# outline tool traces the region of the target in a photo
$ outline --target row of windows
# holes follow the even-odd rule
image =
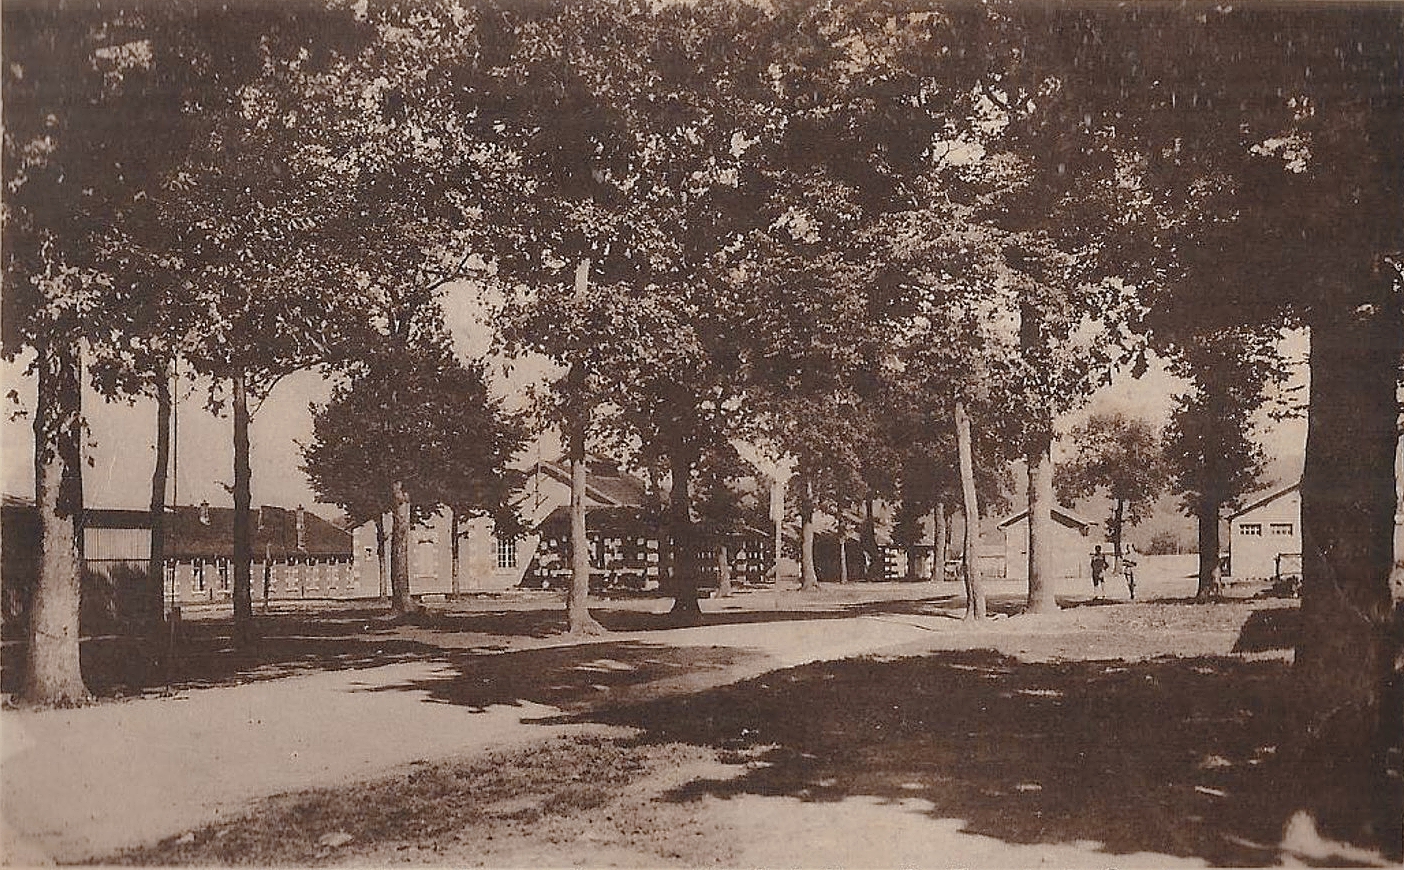
[[[1273,536],[1292,536],[1294,532],[1294,523],[1269,523],[1269,533]],[[1259,523],[1241,523],[1239,527],[1239,533],[1244,536],[1252,536],[1259,537],[1263,535],[1263,525]]]
[[[287,591],[293,591],[304,580],[309,582],[314,589],[319,580],[336,579],[336,572],[343,566],[324,562],[319,563],[312,560],[291,560],[286,565],[281,563],[273,565],[270,579],[275,583],[284,579]],[[219,559],[212,563],[198,560],[191,563],[191,591],[202,592],[207,591],[207,584],[217,577],[218,589],[224,591],[230,590],[231,564],[228,560]],[[166,565],[166,581],[171,590],[177,587],[177,564],[169,561]],[[255,587],[261,583],[261,577],[256,570],[253,579]],[[312,573],[307,571],[307,567],[313,567]],[[215,571],[208,571],[212,565]]]

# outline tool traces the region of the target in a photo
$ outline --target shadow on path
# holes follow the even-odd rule
[[[1109,854],[1149,852],[1195,857],[1220,865],[1259,865],[1274,858],[1284,812],[1274,756],[1284,740],[1286,664],[1221,658],[1161,659],[1134,664],[1095,662],[1029,664],[988,651],[954,651],[898,660],[860,659],[812,664],[698,694],[627,705],[574,718],[643,729],[645,742],[679,741],[727,750],[733,760],[750,760],[748,773],[727,781],[697,781],[672,796],[681,802],[703,794],[788,796],[810,801],[836,801],[852,796],[929,800],[933,817],[965,819],[964,830],[1018,844],[1098,841]]]

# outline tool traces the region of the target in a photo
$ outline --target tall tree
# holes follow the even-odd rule
[[[348,382],[338,385],[326,405],[314,408],[313,440],[304,448],[305,469],[320,499],[340,505],[351,516],[366,519],[388,512],[393,514],[391,553],[392,608],[399,614],[414,610],[405,558],[412,512],[422,519],[442,506],[450,506],[460,516],[473,512],[498,518],[501,529],[510,527],[511,499],[517,477],[506,467],[524,443],[521,426],[487,390],[482,364],[462,364],[442,353],[424,352],[376,358]]]
[[[1294,803],[1334,837],[1384,844],[1397,857],[1400,853],[1401,790],[1389,780],[1385,761],[1399,746],[1398,711],[1387,712],[1400,661],[1391,587],[1393,476],[1404,307],[1400,301],[1400,252],[1404,250],[1404,94],[1398,86],[1404,61],[1402,11],[1393,3],[1367,7],[1231,6],[1130,7],[1018,6],[999,6],[1022,32],[1054,34],[1049,40],[1022,40],[1022,52],[1008,69],[1024,94],[1042,93],[1038,123],[1063,131],[1062,147],[1047,160],[1047,173],[1074,176],[1087,167],[1112,161],[1141,185],[1143,206],[1126,217],[1149,231],[1137,244],[1117,244],[1107,252],[1154,267],[1136,279],[1155,301],[1168,301],[1202,328],[1299,322],[1311,331],[1307,452],[1302,483],[1303,620],[1293,671],[1301,686],[1300,735],[1287,754],[1298,762]],[[1198,204],[1183,223],[1166,228],[1158,217]]]
[[[1193,378],[1193,390],[1178,396],[1164,440],[1172,490],[1182,496],[1182,508],[1198,522],[1198,586],[1195,600],[1203,602],[1217,598],[1221,594],[1220,527],[1224,509],[1236,506],[1241,498],[1260,486],[1266,456],[1255,437],[1254,414],[1264,405],[1266,388],[1282,381],[1285,373],[1273,346],[1276,336],[1261,330],[1226,329],[1188,339],[1176,355],[1176,370]]]
[[[1101,491],[1112,501],[1112,511],[1106,521],[1107,532],[1111,537],[1117,566],[1121,556],[1123,535],[1126,527],[1139,524],[1165,487],[1168,475],[1163,459],[1161,433],[1147,421],[1116,412],[1093,415],[1071,433],[1070,439],[1075,446],[1075,453],[1068,461],[1058,466],[1055,475],[1056,488],[1062,498],[1072,502]]]
[[[153,277],[182,265],[170,255],[157,201],[182,183],[180,171],[205,129],[207,113],[231,101],[239,84],[255,74],[260,43],[286,11],[265,8],[230,11],[174,4],[122,3],[29,4],[4,9],[5,240],[4,353],[12,359],[32,350],[40,398],[36,424],[36,485],[43,529],[39,595],[29,652],[32,659],[25,697],[37,703],[64,703],[84,696],[78,662],[75,520],[81,513],[79,454],[71,440],[81,422],[79,376],[84,346],[101,353],[109,342],[132,342],[132,315],[160,309],[150,299],[162,289]],[[316,9],[286,14],[317,18]],[[139,323],[137,334],[160,335]]]

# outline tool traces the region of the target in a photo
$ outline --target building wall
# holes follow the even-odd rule
[[[538,540],[532,536],[522,536],[515,544],[516,564],[498,565],[498,541],[493,532],[494,524],[490,518],[474,518],[460,522],[459,567],[459,592],[500,591],[517,586],[532,558]],[[413,595],[450,594],[453,589],[452,572],[451,523],[446,513],[410,530],[410,590]],[[353,528],[354,571],[361,596],[380,595],[380,574],[374,522]],[[390,529],[387,519],[386,530],[388,549]]]
[[[1277,573],[1277,555],[1283,555],[1283,574],[1290,574],[1300,572],[1301,536],[1300,511],[1300,491],[1294,490],[1274,500],[1236,517],[1231,521],[1230,538],[1230,575],[1236,580],[1274,578]]]
[[[339,599],[359,597],[370,593],[362,591],[353,561],[345,557],[330,558],[299,558],[286,561],[276,560],[268,565],[268,599],[272,601],[326,598]],[[176,604],[218,603],[232,600],[233,572],[232,559],[166,561],[164,582],[167,601]],[[265,562],[256,559],[251,566],[252,597],[257,602],[265,599]]]
[[[1052,560],[1054,575],[1060,578],[1086,578],[1090,576],[1091,553],[1096,545],[1103,543],[1100,538],[1091,534],[1091,529],[1066,525],[1055,515],[1053,520],[1054,532],[1053,556]],[[1026,516],[1002,530],[1004,534],[1004,576],[1009,579],[1028,579],[1028,521]]]

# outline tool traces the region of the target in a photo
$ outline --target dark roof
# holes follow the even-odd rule
[[[89,528],[124,529],[150,529],[149,510],[101,508],[89,506],[83,510],[83,524]],[[3,493],[3,507],[9,510],[27,512],[35,511],[35,503],[32,497]]]
[[[1300,481],[1266,493],[1253,496],[1251,501],[1244,507],[1226,518],[1231,521],[1242,515],[1258,508],[1300,488]]]
[[[629,506],[587,506],[587,531],[594,533],[642,535],[656,534],[660,521],[659,517],[650,510]],[[568,506],[563,505],[555,508],[539,523],[534,531],[545,536],[560,536],[568,534],[570,519]]]
[[[1050,509],[1050,514],[1056,519],[1061,518],[1066,525],[1085,529],[1094,525],[1094,521],[1084,518],[1061,506],[1055,506]],[[1028,509],[1026,508],[1000,521],[998,526],[1001,530],[1024,519],[1028,513]]]
[[[263,506],[252,509],[250,519],[253,557],[260,560],[267,551],[276,558],[287,556],[336,556],[351,558],[353,551],[352,535],[311,512],[304,511],[304,546],[299,549],[296,528],[297,511],[275,506]],[[201,522],[202,506],[186,506],[167,508],[166,550],[171,558],[232,558],[234,509],[220,507],[208,507],[208,524]]]
[[[643,507],[650,503],[647,484],[637,476],[621,471],[616,463],[593,456],[587,459],[586,489],[588,496],[603,505],[614,506]],[[539,462],[536,469],[569,485],[571,480],[570,463],[562,456],[556,460]]]

